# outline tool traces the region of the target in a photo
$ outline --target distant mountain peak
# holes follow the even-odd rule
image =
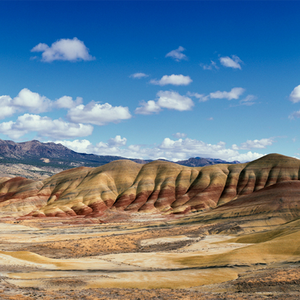
[[[58,168],[65,169],[82,166],[95,167],[103,165],[116,160],[122,160],[127,159],[142,164],[143,164],[153,161],[151,160],[146,160],[127,158],[116,156],[99,155],[76,152],[59,143],[49,142],[44,143],[37,140],[35,140],[17,143],[9,140],[0,140],[0,163],[11,163],[16,164],[20,163],[33,165],[51,166]],[[219,159],[195,157],[186,160],[175,162],[175,163],[186,166],[197,167],[216,164],[228,164],[229,162]]]

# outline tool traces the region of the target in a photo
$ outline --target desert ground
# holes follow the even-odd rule
[[[143,165],[128,161],[118,161],[96,168],[76,168],[59,173],[43,180],[31,180],[20,177],[0,178],[0,299],[151,299],[296,299],[300,297],[300,160],[278,155],[270,155],[246,164],[222,165],[194,168],[158,161]]]
[[[0,271],[1,276],[0,299],[155,299],[295,299],[300,297],[299,230],[300,222],[295,221],[283,226],[269,226],[265,221],[259,222],[230,221],[226,222],[196,222],[197,216],[165,218],[161,215],[131,214],[129,221],[121,221],[120,212],[114,217],[112,212],[108,224],[97,219],[71,218],[45,218],[30,220],[19,220],[12,218],[2,218],[0,225],[1,232]],[[283,248],[289,243],[294,243],[286,252]]]

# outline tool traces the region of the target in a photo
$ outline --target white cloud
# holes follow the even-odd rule
[[[130,158],[151,159],[153,160],[161,158],[173,161],[184,160],[193,157],[219,158],[228,161],[241,161],[241,162],[254,160],[263,156],[263,154],[249,151],[246,153],[240,153],[237,149],[227,148],[225,142],[220,142],[216,144],[208,144],[202,141],[190,139],[189,138],[173,140],[169,138],[165,138],[160,145],[150,145],[146,146],[138,145],[132,145],[126,146],[124,142],[120,142],[119,145],[114,144],[109,141],[105,142],[100,142],[93,146],[88,140],[62,141],[56,141],[76,151],[104,155],[115,155]],[[113,140],[125,141],[127,139],[116,136]]]
[[[178,138],[184,138],[188,135],[184,133],[177,132],[176,134],[173,134],[173,137],[180,139]]]
[[[234,99],[238,99],[240,96],[240,95],[244,93],[245,89],[240,87],[235,87],[237,88],[232,88],[231,91],[228,92],[224,91],[223,92],[219,91],[214,92],[209,94],[209,97],[212,99],[225,99],[223,98],[230,100]]]
[[[77,152],[84,153],[90,153],[101,155],[112,155],[119,156],[122,152],[124,155],[125,151],[130,157],[131,150],[132,152],[138,151],[139,147],[129,146],[127,150],[122,148],[126,145],[127,140],[125,137],[123,138],[118,134],[115,138],[111,138],[106,142],[100,142],[94,145],[89,141],[85,139],[83,140],[79,140],[77,139],[72,141],[66,140],[57,140],[53,142],[59,143]]]
[[[195,98],[199,99],[199,102],[204,102],[208,100],[209,99],[209,95],[205,96],[204,94],[195,93],[187,92],[187,95],[191,97],[195,97]]]
[[[257,97],[253,95],[248,95],[243,99],[239,101],[240,105],[243,105],[250,106],[255,104],[255,99],[256,101]]]
[[[219,68],[216,63],[217,62],[215,62],[211,60],[211,63],[208,65],[202,64],[201,62],[200,66],[204,69],[202,70],[208,70],[219,69]]]
[[[119,146],[117,147],[124,146],[125,146],[127,141],[127,139],[125,137],[123,138],[122,139],[120,135],[118,135],[114,138],[109,139],[107,145],[108,143],[108,146],[112,147]]]
[[[37,93],[33,92],[26,88],[23,88],[16,97],[12,99],[10,96],[6,95],[0,96],[0,119],[2,119],[12,115],[18,112],[40,113],[48,111],[54,108],[63,109],[69,109],[67,116],[71,122],[80,123],[87,123],[99,125],[103,125],[110,122],[118,122],[118,121],[131,118],[128,108],[120,106],[114,107],[107,103],[101,105],[93,101],[86,105],[81,104],[82,102],[82,98],[78,97],[74,100],[69,96],[64,96],[54,101],[49,100],[48,98]]]
[[[295,112],[294,112],[288,117],[289,119],[300,118],[300,110]]]
[[[170,84],[175,85],[189,85],[192,81],[192,80],[189,76],[185,76],[181,74],[179,75],[171,74],[173,75],[165,75],[159,80],[154,79],[150,81],[150,83],[162,86]]]
[[[82,99],[81,97],[77,97],[76,100],[73,100],[72,97],[68,96],[63,96],[55,101],[54,105],[59,108],[69,108],[67,109],[73,108],[81,104],[82,103]]]
[[[76,152],[83,153],[97,153],[95,152],[94,151],[94,147],[91,142],[85,139],[83,140],[77,140],[79,139],[71,141],[67,140],[61,140],[63,141],[58,140],[55,140],[54,143],[61,144],[70,149]]]
[[[55,101],[52,101],[46,97],[41,95],[26,88],[23,88],[15,98],[11,98],[10,96],[6,95],[0,96],[0,119],[10,116],[18,112],[24,112],[24,111],[32,113],[40,113],[49,111],[54,108],[64,108],[69,109],[77,106],[82,103],[82,98],[78,97],[74,100],[69,96],[64,96],[60,98]]]
[[[46,97],[34,92],[33,92],[26,88],[23,88],[15,98],[11,98],[10,96],[6,95],[0,96],[0,119],[2,119],[12,115],[18,112],[26,111],[32,113],[39,113],[48,111],[52,108],[53,102]]]
[[[240,146],[235,145],[237,144],[232,145],[232,149],[237,150],[243,150],[258,149],[264,149],[268,146],[270,146],[274,143],[274,139],[272,138],[264,138],[264,139],[257,140],[259,139],[252,140],[248,140],[240,145]]]
[[[31,52],[42,52],[47,50],[48,48],[49,50],[49,46],[47,44],[43,43],[40,43],[32,49]]]
[[[169,138],[165,138],[158,148],[161,152],[163,149],[164,157],[171,160],[176,160],[187,159],[191,157],[199,156],[201,157],[218,158],[223,159],[229,161],[233,161],[237,160],[241,161],[250,160],[261,157],[262,155],[258,153],[249,152],[246,154],[241,155],[238,151],[232,149],[226,148],[226,144],[224,142],[220,142],[216,144],[208,144],[202,141],[187,138],[185,139],[172,140]],[[243,157],[243,159],[240,158]]]
[[[69,120],[73,122],[84,123],[88,123],[98,125],[103,125],[112,122],[119,122],[119,121],[131,118],[131,115],[127,107],[117,106],[114,107],[108,103],[102,104],[97,103],[93,101],[86,105],[82,104],[72,108],[69,110],[67,116]]]
[[[3,95],[1,96],[0,97],[0,105],[1,109],[0,110],[0,119],[3,119],[14,114],[17,110],[16,107],[14,107],[12,103],[13,99],[9,96],[7,95]]]
[[[144,102],[144,101],[140,103],[141,106],[136,109],[135,112],[137,114],[149,114],[156,113],[160,112],[162,108],[172,109],[176,110],[181,111],[191,110],[194,105],[193,101],[188,97],[180,95],[178,92],[172,91],[159,91],[157,94],[157,101],[151,100],[147,102]]]
[[[220,62],[223,66],[232,68],[237,69],[241,69],[241,67],[240,63],[242,63],[242,61],[238,56],[234,55],[232,55],[232,58],[228,57],[229,56],[224,57],[220,57]]]
[[[132,78],[139,79],[150,76],[144,73],[135,73],[129,76]]]
[[[89,54],[89,50],[82,41],[81,41],[75,37],[72,39],[61,39],[53,43],[50,48],[46,43],[39,43],[38,45],[31,49],[31,52],[42,52],[42,62],[51,62],[56,60],[69,61],[78,61],[82,60],[87,61],[96,59]]]
[[[227,100],[238,99],[245,91],[245,89],[240,87],[234,87],[236,88],[232,88],[229,92],[225,91],[219,91],[213,92],[207,95],[195,93],[187,92],[187,95],[199,99],[199,102],[204,102],[210,99],[229,99]],[[239,101],[239,104],[230,106],[239,106],[243,105],[248,106],[254,105],[257,98],[256,96],[252,95],[247,95],[247,96]]]
[[[30,132],[37,132],[41,136],[46,136],[54,138],[67,138],[74,137],[87,136],[91,134],[94,128],[90,125],[68,123],[60,119],[53,120],[48,117],[42,117],[38,115],[25,114],[18,117],[17,121],[15,122],[12,121],[0,123],[0,132],[12,138],[18,138]]]
[[[173,50],[166,54],[166,57],[170,57],[174,59],[175,61],[180,62],[178,61],[185,59],[183,60],[187,60],[187,56],[186,55],[182,53],[182,52],[186,49],[181,46],[179,46],[179,48],[175,50]]]
[[[135,113],[137,114],[141,114],[148,115],[153,113],[157,113],[161,111],[161,109],[159,105],[155,101],[151,100],[147,101],[148,102],[142,101],[140,104],[141,106],[137,108],[136,107]]]
[[[49,110],[52,104],[50,100],[47,97],[39,95],[38,93],[33,92],[26,88],[24,88],[19,92],[18,96],[13,99],[12,104],[14,106],[22,110],[26,110],[33,113],[40,113]]]
[[[160,107],[182,111],[191,110],[194,105],[193,101],[188,97],[180,95],[180,94],[174,91],[160,91],[156,94],[159,98],[157,102],[157,103]]]
[[[247,162],[252,161],[264,156],[266,154],[261,154],[256,152],[252,152],[250,151],[246,153],[240,153],[236,156],[235,157],[232,161]]]
[[[295,87],[291,93],[289,97],[290,101],[292,101],[294,103],[300,102],[300,85],[299,85]]]

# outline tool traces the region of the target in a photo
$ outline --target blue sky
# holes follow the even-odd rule
[[[0,1],[0,139],[18,142],[32,140],[59,142],[76,151],[99,154],[149,159],[163,158],[175,161],[197,156],[219,158],[230,161],[249,161],[274,152],[296,157],[300,157],[299,129],[300,125],[300,24],[299,20],[300,2],[295,1]]]

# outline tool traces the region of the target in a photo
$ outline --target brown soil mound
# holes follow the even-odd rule
[[[192,168],[162,161],[156,161],[143,165],[124,160],[112,162],[106,165],[96,168],[89,168],[83,167],[67,170],[42,181],[31,181],[23,178],[3,179],[0,184],[1,216],[54,217],[63,217],[67,218],[79,216],[90,218],[105,218],[108,211],[174,214],[185,214],[190,212],[201,211],[218,208],[219,213],[227,208],[233,212],[238,205],[246,206],[242,214],[253,214],[267,211],[269,205],[271,210],[286,211],[287,215],[298,215],[297,203],[291,199],[296,195],[297,183],[299,179],[300,160],[276,154],[271,154],[252,162],[245,164],[225,165],[216,165]],[[256,192],[264,190],[264,196],[275,203],[273,209],[269,204],[258,203],[259,194]],[[286,186],[279,183],[294,181]],[[256,202],[254,210],[249,207]],[[265,189],[272,185],[273,189]],[[230,206],[220,206],[226,203]],[[252,198],[245,197],[253,194]]]

